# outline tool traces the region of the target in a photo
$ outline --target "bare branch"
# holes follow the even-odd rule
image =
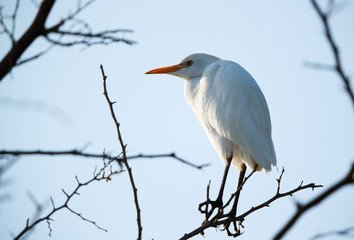
[[[79,213],[73,210],[69,207],[69,203],[74,196],[75,195],[79,195],[79,190],[84,187],[95,181],[98,182],[103,180],[107,181],[111,180],[111,176],[118,174],[122,172],[122,170],[117,171],[113,171],[110,167],[113,160],[107,160],[103,162],[103,166],[100,171],[89,180],[83,183],[79,182],[76,177],[77,185],[75,189],[69,194],[62,190],[65,194],[66,198],[65,202],[60,205],[61,206],[56,207],[52,198],[50,198],[52,205],[52,210],[45,216],[41,218],[36,219],[33,223],[30,223],[29,219],[28,219],[24,228],[18,235],[14,237],[14,240],[20,239],[23,235],[31,230],[38,224],[42,222],[46,221],[48,226],[49,234],[51,237],[52,229],[49,222],[54,220],[51,218],[54,214],[62,209],[66,209],[79,217],[84,221],[86,221],[96,226],[99,230],[108,231],[99,226],[95,222],[84,217]],[[108,176],[105,176],[105,171],[109,170]]]
[[[78,156],[94,158],[103,158],[116,161],[121,162],[121,158],[119,157],[114,157],[107,154],[103,154],[87,153],[77,150],[59,151],[49,151],[37,150],[31,151],[33,150],[25,151],[16,150],[12,151],[6,150],[0,150],[0,155],[7,155],[18,156],[27,155],[25,156],[32,155],[45,155],[54,156],[67,155]]]
[[[13,13],[11,17],[12,21],[12,28],[11,33],[13,37],[15,35],[16,23],[16,19],[20,3],[20,0],[16,0],[15,8]]]
[[[305,67],[311,68],[319,70],[331,71],[335,71],[336,70],[335,67],[329,64],[320,63],[314,62],[306,61],[303,63]]]
[[[330,14],[333,10],[333,3],[330,3],[330,6],[328,11],[326,12],[322,11],[319,6],[316,0],[311,0],[311,2],[315,10],[320,18],[325,29],[325,33],[331,49],[335,59],[335,64],[334,68],[342,80],[345,86],[345,88],[354,106],[354,94],[351,85],[349,77],[345,74],[342,64],[341,60],[340,53],[336,44],[333,37],[332,31],[328,23]]]
[[[12,43],[13,46],[15,42],[15,36],[14,38],[15,33],[16,23],[16,19],[17,13],[19,8],[20,0],[16,0],[15,6],[13,12],[10,16],[5,16],[2,11],[2,6],[0,6],[0,26],[2,26],[3,30],[0,34],[3,33],[5,33],[10,39]],[[7,27],[5,23],[5,19],[10,19],[11,23],[11,30]]]
[[[27,110],[39,112],[43,114],[46,114],[52,117],[56,120],[65,125],[69,125],[73,121],[70,115],[69,115],[59,107],[57,106],[44,101],[28,99],[29,98],[16,98],[8,96],[0,96],[0,107],[4,107],[19,110]]]
[[[354,237],[354,228],[353,226],[351,227],[339,230],[330,231],[322,233],[317,234],[310,238],[309,240],[313,240],[317,239],[324,238],[331,236],[345,236],[350,237],[350,236]]]
[[[131,45],[137,42],[130,40],[119,37],[116,34],[123,33],[131,33],[131,30],[119,29],[108,30],[96,32],[92,32],[87,22],[76,18],[79,14],[92,4],[96,0],[89,0],[82,4],[80,0],[76,9],[66,17],[47,29],[45,26],[48,16],[52,9],[55,0],[43,0],[39,7],[36,15],[31,25],[21,37],[17,41],[14,36],[14,35],[17,12],[18,12],[20,0],[17,0],[14,12],[11,18],[13,20],[12,31],[8,28],[3,20],[2,12],[0,8],[0,26],[4,29],[0,33],[4,33],[8,35],[12,42],[12,47],[1,61],[0,64],[0,82],[14,67],[36,59],[48,52],[55,45],[64,47],[68,47],[78,45],[83,45],[87,47],[94,45],[101,44],[105,45],[120,42]],[[24,60],[18,61],[25,51],[39,36],[43,36],[51,45],[49,48],[35,55]],[[64,36],[70,38],[70,41],[63,41]],[[72,30],[74,28],[77,30]]]
[[[96,222],[91,220],[84,217],[83,217],[81,213],[78,213],[73,210],[69,207],[67,207],[68,210],[79,217],[84,221],[86,221],[94,225],[99,229],[105,232],[108,232],[108,230],[103,228],[99,226],[98,226]]]
[[[100,31],[102,32],[92,33],[90,30],[89,32],[79,31],[76,32],[72,31],[54,30],[49,33],[61,35],[59,36],[63,36],[80,37],[81,40],[77,41],[65,42],[54,40],[46,36],[46,39],[50,42],[54,44],[66,47],[81,44],[89,46],[96,44],[103,44],[107,45],[116,42],[123,42],[129,45],[135,44],[137,42],[130,40],[129,40],[122,38],[117,37],[113,34],[122,33],[130,33],[134,32],[132,30],[122,29],[113,29],[115,30]]]
[[[5,20],[5,18],[2,11],[2,7],[0,5],[0,26],[1,26],[3,30],[0,33],[1,34],[3,33],[7,35],[11,41],[12,43],[13,46],[15,42],[15,41],[14,37],[12,33],[8,28],[4,20]]]
[[[103,158],[116,161],[120,164],[122,163],[122,157],[118,156],[113,156],[105,153],[101,154],[92,153],[88,153],[81,150],[74,149],[74,150],[55,151],[49,150],[50,151],[42,150],[27,150],[29,151],[21,150],[0,150],[0,156],[8,156],[6,155],[15,156],[23,156],[38,155],[57,156],[68,155],[85,157],[94,158]],[[127,156],[127,160],[131,160],[145,158],[164,158],[169,157],[189,166],[199,169],[201,169],[210,165],[210,163],[200,165],[196,165],[179,157],[174,153],[168,153],[166,154],[142,154]]]
[[[31,220],[32,218],[32,222],[36,221],[39,218],[46,206],[45,205],[47,204],[43,203],[40,203],[35,197],[31,191],[27,191],[27,195],[30,200],[33,204],[35,208],[35,210],[33,214],[31,219],[29,217],[27,220],[27,227],[30,222],[31,224]],[[21,237],[22,240],[28,239],[31,233],[33,233],[33,231],[29,231],[25,236]]]
[[[0,166],[0,190],[2,190],[4,190],[2,189],[10,184],[10,181],[6,179],[4,179],[4,175],[17,161],[15,158],[13,161],[9,161],[3,162],[2,163]],[[0,192],[0,203],[11,199],[11,194],[9,193],[4,193],[1,191]],[[0,159],[1,161],[1,157]],[[0,205],[1,207],[1,203]]]
[[[231,220],[234,222],[238,221],[242,227],[242,223],[247,216],[260,209],[265,207],[269,207],[271,203],[279,199],[287,196],[291,196],[295,193],[307,189],[313,189],[318,188],[323,186],[312,183],[305,185],[300,184],[299,186],[289,191],[284,193],[280,193],[280,183],[284,172],[283,170],[278,180],[277,181],[278,183],[275,195],[271,198],[261,204],[257,205],[258,206],[253,207],[247,211]],[[216,228],[220,226],[225,226],[229,224],[230,220],[229,216],[223,214],[220,216],[216,216],[210,220],[204,221],[202,225],[191,232],[183,236],[180,240],[185,240],[197,235],[198,234],[203,234],[205,229],[212,227]],[[253,174],[251,173],[247,179]]]
[[[114,102],[111,101],[108,95],[106,84],[107,77],[104,72],[103,66],[101,64],[100,67],[103,80],[103,85],[104,93],[103,93],[106,99],[109,106],[110,112],[116,128],[118,140],[120,144],[122,152],[122,157],[123,163],[127,169],[131,185],[133,191],[134,201],[136,209],[137,214],[138,240],[142,240],[142,232],[141,217],[139,204],[138,200],[137,191],[133,177],[132,171],[128,163],[126,153],[126,146],[123,141],[120,130],[120,125],[118,121],[117,120],[113,107]]]
[[[48,235],[51,237],[52,229],[49,221],[53,221],[53,220],[49,218],[49,219],[46,220],[49,231]]]
[[[77,9],[71,14],[70,14],[64,19],[53,26],[45,30],[44,36],[51,44],[56,45],[63,47],[70,47],[76,45],[84,45],[88,47],[94,45],[102,44],[106,45],[118,42],[123,42],[130,45],[137,43],[135,41],[129,40],[115,36],[115,34],[120,33],[132,33],[132,30],[123,29],[119,29],[109,30],[93,33],[90,28],[88,23],[80,19],[77,19],[76,16],[96,0],[90,0],[83,5],[79,2]],[[69,41],[65,42],[61,40],[62,37],[74,37],[79,40]],[[75,31],[69,30],[78,26],[83,26],[84,29],[79,29],[79,31]],[[59,29],[70,23],[72,23],[68,30],[63,30]],[[55,35],[59,35],[59,39],[54,39],[49,36],[54,34]]]
[[[18,41],[15,41],[11,49],[1,61],[0,64],[0,81],[7,75],[16,64],[17,61],[24,52],[32,43],[36,38],[43,34],[44,30],[44,25],[51,10],[54,4],[55,0],[43,0],[40,6],[36,16],[31,25],[21,37]]]
[[[60,40],[55,40],[49,37],[50,36],[45,36],[45,37],[50,43],[63,47],[70,47],[76,45],[84,45],[90,47],[88,46],[97,45],[107,45],[118,42],[123,42],[129,45],[135,44],[136,42],[134,41],[125,39],[110,35],[104,32],[94,33],[71,32],[59,31],[58,31],[54,33],[56,33],[60,34],[62,36],[70,36],[81,37],[80,40],[72,41],[68,42],[64,42]],[[119,29],[117,29],[116,32],[119,32]]]
[[[50,46],[44,50],[32,56],[22,60],[19,59],[19,60],[14,67],[17,67],[25,63],[29,62],[38,58],[49,52],[54,46],[55,45],[52,45]]]
[[[324,200],[330,195],[337,191],[344,186],[354,183],[354,163],[353,163],[349,172],[339,181],[331,187],[322,193],[311,201],[306,204],[300,205],[299,203],[296,213],[289,220],[282,229],[278,232],[274,238],[275,239],[281,239],[293,226],[300,217],[306,212],[313,207],[317,205]]]
[[[136,159],[139,158],[163,158],[168,157],[173,158],[181,162],[182,163],[198,169],[202,169],[203,168],[211,165],[212,164],[208,163],[200,165],[196,165],[179,157],[174,153],[171,153],[167,154],[151,154],[153,155],[145,154],[140,154],[131,156],[127,156],[127,159],[130,160]]]

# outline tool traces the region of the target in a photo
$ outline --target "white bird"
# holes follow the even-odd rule
[[[267,104],[262,92],[253,77],[243,68],[238,64],[234,62],[221,59],[211,55],[199,53],[187,56],[179,64],[167,67],[160,68],[149,71],[145,74],[160,74],[165,73],[183,78],[185,80],[184,91],[186,99],[215,149],[222,160],[226,161],[226,167],[222,185],[217,201],[222,204],[223,185],[225,184],[227,174],[230,163],[240,171],[240,175],[239,186],[242,181],[246,170],[246,166],[253,171],[255,170],[260,171],[264,168],[267,172],[271,171],[271,165],[275,166],[277,161],[271,135],[271,123],[270,116]],[[235,200],[237,205],[238,197]],[[236,214],[236,208],[233,213]]]

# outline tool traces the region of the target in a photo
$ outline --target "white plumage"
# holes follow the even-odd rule
[[[265,99],[257,83],[249,73],[237,63],[231,61],[223,60],[211,55],[198,53],[186,57],[178,65],[151,70],[146,74],[153,74],[166,73],[180,77],[186,80],[184,90],[185,96],[189,105],[190,105],[213,146],[222,160],[226,161],[228,157],[232,156],[232,163],[240,172],[243,163],[253,171],[256,165],[259,172],[263,167],[268,173],[271,169],[271,165],[276,165],[276,157],[271,136],[271,122],[268,107]]]

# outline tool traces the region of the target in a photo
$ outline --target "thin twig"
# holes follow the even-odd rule
[[[142,231],[140,207],[139,206],[137,191],[133,177],[132,170],[129,165],[127,160],[126,151],[126,146],[123,141],[120,130],[120,125],[118,121],[117,120],[113,107],[114,102],[111,101],[108,95],[106,84],[106,81],[107,77],[104,72],[103,66],[101,65],[100,64],[101,74],[102,72],[104,95],[105,97],[109,106],[110,112],[116,128],[118,140],[120,144],[122,152],[122,160],[128,172],[129,178],[133,192],[135,205],[137,214],[137,219],[138,235],[137,239],[140,240],[142,239]]]
[[[2,13],[2,8],[0,8],[0,26],[1,26],[3,30],[0,33],[5,33],[10,39],[12,43],[13,46],[15,41],[13,36],[12,34],[8,28],[4,21],[4,17]]]
[[[55,40],[47,35],[45,37],[47,41],[55,45],[57,45],[63,47],[70,47],[76,45],[84,45],[88,46],[99,45],[108,45],[113,43],[122,42],[123,42],[129,45],[135,44],[137,42],[130,40],[114,36],[108,35],[105,32],[93,33],[71,32],[67,31],[57,31],[55,32],[50,32],[52,33],[56,33],[62,36],[71,36],[80,37],[79,40],[67,42],[59,41],[60,40]],[[96,39],[98,40],[93,40]]]
[[[12,21],[12,31],[11,29],[12,36],[15,36],[16,23],[16,19],[18,11],[20,4],[20,0],[17,0],[16,3],[14,11],[11,17]]]
[[[303,64],[305,67],[321,70],[330,71],[334,71],[335,69],[335,67],[333,65],[321,63],[314,62],[308,61],[304,61]]]
[[[162,158],[169,157],[175,159],[180,162],[182,163],[198,169],[201,169],[205,167],[210,166],[210,163],[208,163],[200,165],[196,165],[179,157],[174,153],[169,153],[167,154],[140,154],[136,155],[128,156],[127,157],[128,160],[131,160],[139,158]]]
[[[313,240],[322,238],[326,238],[330,236],[344,236],[348,237],[348,234],[350,238],[350,236],[354,236],[354,226],[346,228],[345,229],[337,230],[330,231],[317,234],[310,238],[309,240]]]
[[[49,52],[54,46],[55,45],[50,45],[49,47],[42,51],[32,56],[22,60],[23,59],[20,59],[17,61],[15,66],[13,67],[17,67],[21,65],[36,59]]]

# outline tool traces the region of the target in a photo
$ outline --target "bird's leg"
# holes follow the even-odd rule
[[[217,199],[214,201],[210,201],[209,197],[206,201],[200,204],[199,205],[198,209],[201,213],[206,214],[206,219],[207,221],[212,214],[213,212],[217,207],[219,213],[223,211],[223,203],[222,199],[225,185],[228,173],[231,163],[233,157],[232,155],[228,157],[226,157],[227,162],[225,168],[223,177],[221,185]],[[208,211],[208,207],[209,203],[211,205],[211,209],[212,210]],[[203,210],[202,208],[205,204],[205,209]]]
[[[245,174],[247,169],[245,164],[243,164],[241,168],[241,169],[238,182],[238,186],[236,190],[234,203],[232,208],[230,212],[230,215],[233,214],[233,216],[236,216],[238,202],[241,190],[242,190],[242,186]]]
[[[239,177],[237,189],[235,193],[235,198],[233,206],[231,210],[227,215],[228,217],[228,222],[224,225],[224,229],[226,230],[228,235],[236,237],[236,236],[240,235],[240,232],[236,225],[236,221],[233,219],[236,217],[237,209],[238,202],[242,188],[245,175],[247,169],[245,164],[244,163],[241,167],[241,169]],[[231,223],[232,222],[234,226],[235,233],[231,233],[228,229]]]

